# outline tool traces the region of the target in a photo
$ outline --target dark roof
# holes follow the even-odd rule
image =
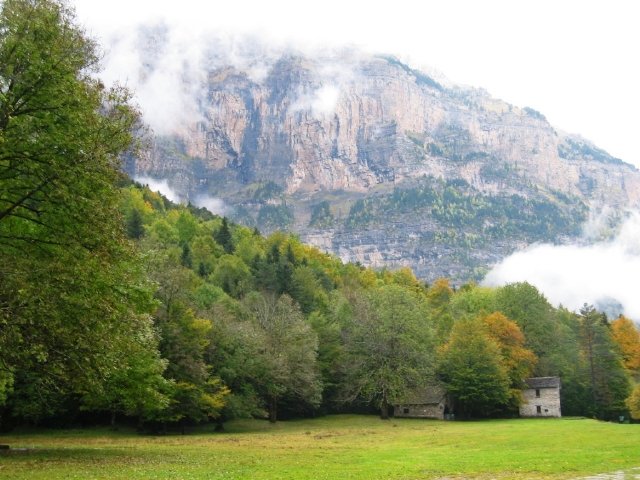
[[[438,404],[443,401],[446,395],[446,390],[441,386],[435,385],[437,386],[428,386],[424,388],[416,390],[400,401],[396,404],[403,405],[421,405]]]
[[[526,379],[525,378],[525,382],[530,389],[551,388],[560,388],[560,377],[535,377]]]

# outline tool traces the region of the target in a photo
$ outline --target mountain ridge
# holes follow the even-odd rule
[[[158,137],[146,157],[128,162],[127,173],[169,179],[170,184],[187,198],[205,194],[221,198],[232,207],[231,217],[266,231],[286,229],[299,233],[304,240],[339,255],[342,259],[374,266],[412,266],[423,279],[446,275],[461,281],[480,278],[483,269],[519,248],[537,241],[565,242],[577,237],[590,206],[610,207],[619,212],[640,203],[640,172],[634,167],[619,160],[577,135],[566,135],[554,129],[542,114],[529,107],[519,108],[491,97],[484,90],[445,85],[390,56],[352,57],[335,61],[284,54],[261,79],[231,65],[208,70],[204,96],[199,99],[201,117],[175,135]],[[520,218],[531,219],[536,229],[527,229]]]

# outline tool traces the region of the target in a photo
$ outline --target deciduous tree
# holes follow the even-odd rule
[[[448,343],[444,345],[440,354],[438,369],[438,376],[455,402],[456,409],[466,416],[483,416],[490,415],[503,409],[509,404],[510,394],[510,381],[507,369],[501,357],[500,347],[497,342],[488,335],[482,322],[478,319],[463,319],[456,322],[452,330]]]
[[[321,400],[321,391],[320,376],[317,361],[317,336],[310,325],[306,323],[297,305],[286,295],[278,296],[253,292],[244,299],[244,303],[250,315],[250,320],[254,325],[256,333],[261,336],[261,345],[259,356],[263,369],[261,377],[256,379],[256,388],[266,399],[270,422],[276,422],[279,401],[286,396],[307,404],[317,406]]]
[[[611,323],[611,330],[613,338],[619,347],[621,352],[623,361],[626,368],[631,371],[636,373],[640,371],[640,332],[635,324],[629,319],[622,315]]]
[[[351,321],[345,328],[346,369],[345,384],[346,398],[350,400],[358,399],[373,403],[380,410],[382,419],[388,418],[390,406],[400,401],[414,389],[424,384],[433,373],[434,355],[434,335],[430,326],[426,306],[414,292],[395,285],[385,285],[365,294],[352,292],[352,303],[353,313]]]
[[[122,88],[107,89],[95,78],[98,56],[96,46],[76,24],[73,12],[63,0],[5,0],[0,10],[0,373],[0,383],[6,388],[14,376],[23,407],[32,402],[31,413],[51,406],[37,399],[46,397],[45,390],[78,393],[97,388],[111,374],[126,365],[127,352],[140,333],[148,327],[148,313],[152,307],[149,286],[138,266],[138,260],[125,239],[123,218],[119,215],[117,188],[120,155],[132,146],[139,115],[129,104],[129,93]]]
[[[494,340],[499,347],[501,356],[502,363],[505,368],[510,380],[510,404],[512,408],[516,409],[522,400],[521,395],[521,390],[524,385],[524,380],[530,376],[537,361],[535,354],[530,350],[525,347],[525,338],[516,323],[510,320],[500,312],[495,312],[482,318],[487,334]]]
[[[636,385],[631,394],[626,400],[626,405],[629,410],[631,417],[636,420],[640,420],[640,385]]]

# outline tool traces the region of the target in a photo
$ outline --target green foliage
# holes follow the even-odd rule
[[[221,226],[214,234],[214,238],[219,245],[221,245],[226,253],[229,254],[233,253],[234,249],[231,232],[229,228],[227,217],[223,217]]]
[[[501,311],[510,318],[516,319],[507,312],[496,305],[496,289],[486,287],[482,287],[474,284],[466,284],[459,289],[451,300],[451,309],[454,316],[458,318],[463,317],[472,317],[479,314],[485,314],[496,311]]]
[[[330,225],[334,222],[334,217],[331,211],[330,206],[328,201],[322,201],[313,207],[311,214],[311,218],[309,224],[310,227],[322,228]]]
[[[264,202],[278,197],[284,192],[283,188],[274,182],[270,181],[259,185],[256,189],[253,195],[253,199],[257,201]]]
[[[632,391],[630,396],[625,401],[626,405],[630,412],[631,417],[635,420],[640,420],[640,385],[636,385]]]
[[[268,401],[269,421],[276,422],[278,402],[284,397],[288,397],[317,406],[321,399],[321,387],[317,362],[317,335],[304,319],[297,305],[286,295],[278,297],[256,293],[246,296],[244,303],[250,315],[250,320],[257,334],[262,336],[261,349],[258,356],[263,366],[261,378],[257,382],[256,388],[264,393]]]
[[[563,142],[558,145],[558,155],[562,158],[573,160],[577,159],[582,160],[586,159],[607,164],[624,165],[623,161],[617,158],[613,157],[605,151],[594,146],[586,142],[566,137]]]
[[[590,396],[588,406],[591,415],[605,419],[617,418],[619,414],[626,412],[625,399],[630,395],[630,380],[624,368],[619,350],[612,337],[610,329],[605,316],[595,310],[592,306],[585,304],[580,312],[579,323],[579,338],[583,362],[583,381]]]
[[[438,368],[438,376],[455,400],[457,407],[462,414],[468,416],[484,416],[493,414],[508,406],[510,395],[510,382],[507,369],[502,360],[499,345],[486,333],[480,321],[463,319],[458,321],[454,326],[448,343],[443,347],[440,357]]]
[[[192,241],[197,232],[198,224],[195,218],[189,212],[185,210],[186,211],[180,211],[174,224],[176,230],[178,234],[178,239],[181,244],[187,244]]]
[[[65,3],[52,0],[9,0],[2,3],[0,15],[0,293],[0,360],[1,396],[6,401],[9,414],[34,420],[57,413],[64,403],[83,395],[100,396],[113,380],[144,357],[148,371],[159,372],[164,367],[157,355],[157,341],[150,337],[151,287],[138,257],[126,240],[116,184],[119,179],[119,156],[133,146],[138,114],[129,104],[129,92],[120,88],[108,90],[93,76],[97,63],[96,47],[76,25],[73,13]],[[14,390],[7,396],[11,383]]]
[[[345,384],[346,396],[351,401],[358,399],[373,403],[380,409],[382,418],[388,418],[390,406],[401,401],[413,389],[417,388],[428,378],[433,366],[433,335],[428,322],[428,313],[417,295],[397,285],[390,285],[377,288],[363,294],[354,292],[352,303],[353,314],[345,330],[346,340],[345,344],[346,360],[349,370]]]
[[[267,204],[262,206],[259,211],[257,219],[258,226],[262,229],[267,231],[280,230],[285,230],[292,224],[294,217],[292,210],[286,204],[276,205]]]
[[[124,365],[112,372],[108,372],[105,382],[96,389],[89,391],[82,396],[82,408],[86,410],[108,411],[112,413],[112,424],[117,413],[144,419],[152,419],[169,406],[172,384],[162,376],[168,362],[160,359],[157,347],[158,339],[149,322],[148,330],[133,343],[126,355]]]
[[[249,267],[238,257],[231,255],[223,255],[217,262],[212,278],[213,282],[224,290],[228,294],[233,297],[237,298],[250,290],[251,276]]]
[[[140,239],[144,234],[143,222],[142,215],[138,209],[134,208],[128,216],[127,221],[126,228],[128,237],[134,239]]]
[[[506,390],[490,400],[469,401],[465,407],[467,414],[480,415],[496,414],[515,407],[519,401],[518,388],[534,363],[531,350],[539,357],[535,373],[539,375],[560,375],[563,380],[563,408],[576,413],[590,411],[583,361],[577,346],[579,318],[567,311],[553,309],[535,288],[527,284],[515,284],[496,289],[467,285],[455,292],[444,278],[427,288],[408,270],[375,272],[352,265],[344,265],[335,259],[303,245],[296,239],[281,233],[265,238],[246,228],[229,225],[234,241],[233,254],[223,254],[211,232],[220,231],[221,219],[194,218],[197,225],[189,246],[195,259],[195,244],[201,253],[190,269],[180,265],[180,243],[177,235],[159,236],[151,234],[143,239],[143,245],[164,249],[167,261],[157,266],[158,298],[165,304],[177,302],[187,305],[202,318],[210,319],[212,328],[203,361],[231,391],[222,412],[224,420],[239,415],[263,415],[270,411],[277,418],[279,409],[285,415],[307,413],[318,407],[318,391],[311,387],[304,396],[280,392],[269,372],[277,370],[266,355],[267,334],[255,322],[257,305],[273,305],[284,294],[292,306],[291,315],[303,319],[312,329],[318,340],[314,377],[323,388],[322,412],[357,401],[383,408],[401,399],[406,392],[433,377],[433,359],[437,345],[452,344],[452,326],[500,311],[517,322],[499,322],[491,329],[485,325],[480,344],[488,342],[497,348],[497,357],[485,363],[504,373],[495,377]],[[144,229],[149,232],[169,229],[182,214],[178,211],[146,215],[150,222]],[[477,345],[475,356],[492,355],[496,351],[490,346]],[[199,264],[210,264],[211,274],[201,275]],[[377,369],[380,361],[389,352],[386,369]],[[453,201],[457,194],[451,185],[446,197]],[[408,363],[400,366],[400,356]],[[512,346],[504,339],[515,339]]]
[[[525,336],[526,340],[526,346],[533,351],[540,361],[536,372],[538,376],[561,375],[562,367],[556,363],[556,354],[561,347],[558,342],[562,338],[558,330],[552,307],[544,296],[533,286],[527,282],[510,284],[498,289],[495,296],[496,300],[495,308],[516,322]]]
[[[392,194],[362,198],[354,202],[345,221],[345,227],[357,228],[374,223],[393,215],[422,215],[433,220],[439,226],[441,242],[471,248],[483,239],[487,241],[507,237],[525,239],[530,242],[539,241],[555,241],[558,236],[578,234],[581,224],[586,218],[588,209],[580,201],[560,195],[546,199],[532,198],[516,195],[489,196],[477,191],[462,180],[444,181],[426,177],[418,186],[406,188],[395,188]],[[453,231],[456,235],[448,235],[447,231]]]
[[[291,295],[295,301],[299,304],[302,311],[307,315],[314,311],[324,311],[328,300],[322,284],[313,268],[305,265],[301,265],[294,268],[291,280]]]

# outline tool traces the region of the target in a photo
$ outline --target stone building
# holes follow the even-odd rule
[[[440,386],[428,386],[407,397],[403,403],[394,405],[394,417],[419,418],[443,419],[448,418],[452,412],[448,396],[444,388]]]
[[[523,402],[520,407],[520,417],[561,417],[561,408],[560,395],[561,383],[559,377],[537,377],[535,378],[529,378],[525,380],[527,388],[523,389]]]

